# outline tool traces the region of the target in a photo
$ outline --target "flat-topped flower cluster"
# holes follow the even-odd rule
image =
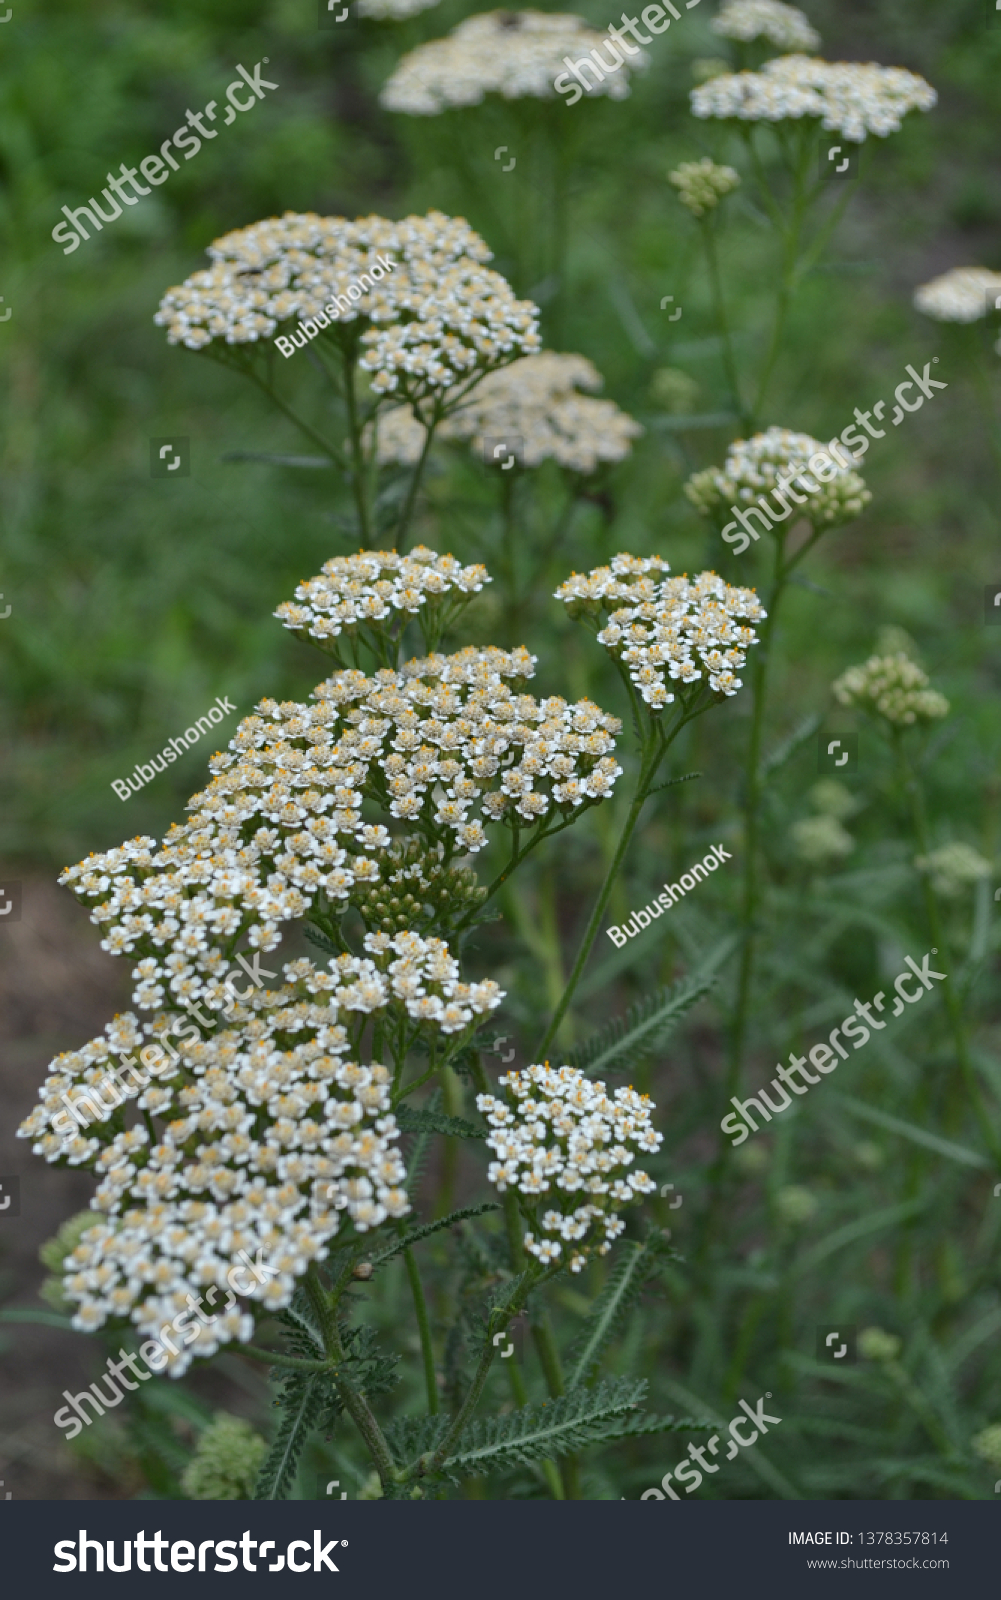
[[[941,322],[970,323],[984,317],[995,308],[995,301],[1001,297],[1001,273],[980,267],[963,267],[952,269],[919,287],[914,294],[914,306],[923,314]]]
[[[554,80],[563,67],[566,55],[581,56],[606,39],[575,15],[525,10],[520,12],[499,10],[469,17],[455,27],[447,37],[426,43],[403,57],[381,91],[379,99],[387,109],[412,115],[437,115],[451,107],[479,105],[488,93],[497,93],[505,99],[555,97]],[[609,76],[591,92],[619,100],[629,94],[628,71],[621,79]],[[634,68],[649,64],[644,52],[635,52],[630,64]]]
[[[848,669],[833,685],[833,692],[839,704],[862,709],[897,728],[935,720],[947,715],[950,708],[946,697],[931,688],[927,674],[903,652],[887,656],[872,656],[863,664]]]
[[[337,296],[351,299],[337,327],[367,318],[361,362],[376,393],[400,392],[418,398],[539,348],[537,307],[517,299],[504,277],[483,265],[493,254],[465,220],[434,212],[394,222],[376,215],[356,220],[290,212],[226,234],[208,248],[214,265],[166,292],[154,320],[167,328],[168,341],[200,350],[218,339],[228,345],[252,344],[272,337],[284,322],[314,317]],[[393,263],[393,272],[375,271],[379,254]]]
[[[118,1017],[102,1037],[56,1058],[40,1093],[40,1104],[18,1130],[47,1161],[90,1167],[103,1178],[91,1205],[116,1220],[88,1231],[65,1264],[64,1295],[79,1306],[73,1325],[89,1331],[118,1316],[153,1334],[209,1284],[223,1289],[243,1251],[263,1268],[241,1293],[273,1311],[288,1305],[296,1280],[341,1226],[344,1213],[358,1234],[411,1210],[390,1097],[391,1072],[383,1064],[362,1062],[363,1035],[373,1016],[385,1035],[459,1034],[501,1004],[502,992],[492,980],[465,985],[445,941],[409,933],[366,935],[364,957],[336,956],[324,970],[305,958],[286,964],[284,986],[259,990],[229,1009],[230,1025],[210,1037],[178,1036],[177,1047],[165,1047],[170,1018],[162,1014],[144,1029],[153,1042],[143,1052],[145,1082],[133,1084],[109,1076],[110,1057],[141,1042],[135,1016]],[[148,1122],[122,1132],[115,1114],[123,1099],[134,1100]],[[149,985],[160,977],[149,960],[139,964]],[[84,1130],[66,1111],[68,1105],[87,1120]],[[193,1345],[186,1358],[210,1352]]]
[[[576,391],[601,389],[602,377],[587,357],[543,351],[488,374],[440,425],[437,436],[444,441],[469,441],[481,455],[488,439],[518,441],[518,464],[532,469],[551,459],[572,472],[591,473],[602,463],[623,460],[631,451],[631,440],[643,432],[642,426],[613,402]],[[426,431],[407,406],[385,412],[378,421],[378,460],[413,465],[420,459]]]
[[[391,838],[386,826],[363,821],[362,802],[368,797],[433,842],[444,828],[463,851],[476,852],[488,841],[484,825],[503,820],[524,828],[560,809],[565,815],[608,797],[622,771],[613,754],[621,723],[588,700],[570,703],[556,695],[540,700],[518,690],[534,673],[534,659],[527,651],[469,647],[451,656],[433,655],[367,676],[358,669],[342,669],[316,687],[316,704],[265,700],[241,722],[227,750],[211,757],[211,784],[189,801],[192,820],[172,828],[160,847],[153,838],[139,838],[66,869],[60,879],[91,907],[91,920],[104,928],[103,949],[157,959],[177,1005],[204,996],[222,999],[232,950],[244,934],[252,949],[271,950],[280,942],[280,924],[303,917],[321,891],[333,904],[366,904],[357,891],[377,885]],[[135,991],[135,1003],[145,1010],[160,1003],[159,978],[152,989],[145,978]]]
[[[730,585],[713,572],[702,572],[693,579],[650,576],[669,572],[669,564],[658,557],[640,558],[619,554],[608,567],[594,569],[586,575],[573,575],[556,592],[556,597],[566,602],[572,616],[608,614],[608,621],[596,636],[624,664],[646,704],[657,710],[676,699],[667,686],[668,680],[678,680],[685,687],[706,682],[714,694],[731,697],[742,685],[735,672],[744,664],[747,649],[758,641],[753,624],[767,616],[754,590]]]
[[[425,636],[438,636],[470,598],[492,580],[483,564],[463,565],[450,555],[441,556],[422,545],[403,556],[394,551],[360,551],[355,555],[333,558],[325,563],[319,575],[302,581],[295,590],[295,602],[283,602],[274,613],[286,628],[342,659],[337,641],[345,631],[350,639],[367,624],[383,625],[366,631],[366,639],[386,640],[387,624],[418,616]]]
[[[750,42],[761,37],[785,51],[812,51],[820,45],[821,38],[802,11],[779,0],[727,0],[711,23],[712,30],[719,35],[741,42]]]
[[[536,1224],[548,1238],[536,1238],[534,1230],[524,1234],[524,1249],[544,1263],[554,1262],[568,1245],[571,1271],[580,1273],[590,1253],[606,1254],[625,1225],[613,1207],[630,1203],[657,1187],[644,1170],[630,1171],[637,1151],[655,1154],[663,1140],[650,1123],[651,1099],[625,1087],[608,1096],[604,1082],[588,1080],[576,1067],[549,1068],[548,1063],[509,1073],[498,1079],[506,1098],[480,1093],[476,1103],[492,1130],[485,1142],[498,1158],[488,1168],[488,1177],[501,1193],[512,1187],[532,1217],[543,1202],[549,1205]],[[577,1196],[587,1197],[583,1204],[574,1204]]]
[[[825,131],[837,132],[850,141],[862,143],[870,133],[882,138],[900,129],[904,116],[913,110],[928,111],[938,102],[935,90],[921,77],[905,69],[885,67],[874,63],[831,63],[801,54],[792,54],[767,61],[760,71],[718,75],[691,91],[691,110],[697,118],[731,119],[746,122],[775,122],[816,117]]]
[[[805,517],[815,528],[837,525],[858,516],[872,497],[860,474],[839,464],[841,457],[829,455],[824,445],[809,435],[775,426],[746,440],[738,439],[730,444],[723,468],[713,466],[693,475],[683,487],[687,497],[703,515],[728,507],[733,500],[748,505],[775,490],[778,496],[789,494],[789,484],[804,492],[792,494],[799,516]]]

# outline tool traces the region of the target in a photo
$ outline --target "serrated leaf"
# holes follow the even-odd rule
[[[617,1378],[604,1381],[593,1390],[578,1388],[540,1406],[530,1405],[502,1416],[480,1419],[470,1424],[462,1433],[457,1447],[443,1464],[443,1471],[467,1476],[575,1453],[607,1437],[609,1428],[638,1407],[646,1391],[646,1381]]]
[[[632,1007],[625,1015],[614,1019],[595,1035],[567,1054],[568,1063],[590,1074],[630,1066],[657,1047],[678,1022],[715,984],[715,977],[690,976],[667,988],[659,988]]]
[[[489,1202],[474,1206],[461,1208],[440,1219],[410,1229],[390,1246],[370,1259],[373,1267],[379,1266],[419,1241],[439,1231],[453,1226],[462,1221],[500,1208],[497,1203]]]
[[[323,1389],[321,1384],[322,1374],[305,1375],[293,1373],[284,1380],[279,1425],[275,1439],[260,1471],[254,1494],[254,1500],[280,1500],[288,1498],[302,1450],[311,1431],[322,1403]]]
[[[328,954],[339,957],[343,952],[329,938],[328,936],[307,922],[302,929],[304,935],[307,941],[321,949]]]
[[[586,1322],[571,1350],[569,1359],[573,1364],[567,1379],[567,1386],[571,1389],[586,1383],[593,1374],[604,1351],[644,1286],[660,1267],[665,1254],[672,1253],[664,1234],[652,1234],[645,1243],[630,1242],[620,1255],[604,1288],[593,1305]]]
[[[436,1111],[409,1107],[405,1104],[400,1104],[395,1109],[396,1120],[401,1130],[408,1132],[426,1131],[463,1138],[486,1138],[486,1129],[480,1128],[464,1119]]]
[[[657,785],[649,791],[650,796],[672,786],[675,786],[702,777],[701,771],[694,771],[678,777],[669,779]]]

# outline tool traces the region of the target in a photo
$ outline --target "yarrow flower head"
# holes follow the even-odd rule
[[[583,356],[545,352],[512,362],[509,366],[488,375],[440,426],[437,436],[444,440],[468,440],[481,457],[489,439],[520,440],[519,464],[532,469],[550,458],[563,468],[583,474],[594,472],[602,463],[620,461],[631,452],[631,439],[642,433],[642,426],[611,401],[578,394],[577,389],[599,390],[603,380],[594,365]],[[408,408],[399,407],[385,414],[378,422],[378,460],[409,465],[417,462],[423,445],[424,430]]]
[[[426,43],[403,57],[380,93],[380,101],[387,109],[413,115],[436,115],[451,107],[479,105],[490,92],[509,100],[527,97],[549,99],[555,96],[554,79],[564,71],[564,56],[578,57],[607,44],[606,35],[594,31],[578,16],[529,10],[517,12],[499,10],[466,18],[445,38]],[[622,75],[609,75],[583,92],[619,99],[629,96],[629,71],[647,67],[650,58],[640,51],[634,53]]]
[[[995,309],[995,303],[1001,296],[1001,274],[982,267],[964,267],[953,269],[918,288],[914,295],[914,305],[922,314],[941,322],[972,323]]]
[[[412,617],[418,617],[426,642],[435,641],[472,596],[492,580],[482,564],[464,566],[451,555],[441,556],[423,546],[401,556],[394,551],[359,551],[357,555],[331,558],[318,576],[302,581],[295,590],[295,602],[283,602],[273,614],[292,632],[329,650],[341,660],[338,644],[342,632],[351,641],[372,636],[378,656],[384,657],[386,642]]]
[[[1001,1470],[1001,1423],[988,1426],[971,1438],[970,1444],[974,1453],[994,1470]]]
[[[697,162],[682,163],[677,169],[669,173],[669,181],[678,189],[681,202],[697,218],[716,208],[720,199],[735,188],[740,182],[739,174],[732,167],[716,165],[710,158],[706,157]]]
[[[546,1063],[509,1073],[499,1079],[505,1097],[481,1093],[475,1102],[491,1128],[486,1143],[497,1158],[488,1167],[488,1177],[501,1193],[513,1188],[534,1226],[524,1236],[524,1248],[545,1265],[568,1256],[571,1272],[580,1273],[591,1253],[606,1254],[625,1226],[616,1209],[656,1190],[656,1184],[644,1170],[631,1170],[637,1153],[654,1154],[663,1140],[651,1125],[652,1101],[631,1088],[620,1088],[610,1097],[603,1082],[588,1080],[580,1070],[565,1065],[555,1070]]]
[[[727,0],[711,23],[713,31],[722,36],[742,42],[763,38],[784,51],[811,51],[817,49],[821,41],[819,33],[814,29],[802,11],[779,0]]]
[[[760,71],[717,76],[691,91],[691,108],[695,117],[729,119],[746,122],[776,122],[815,117],[825,131],[838,132],[849,141],[862,143],[870,133],[882,138],[900,129],[904,116],[913,110],[929,111],[937,102],[937,94],[923,78],[904,69],[884,67],[874,63],[831,63],[799,53],[768,60]]]
[[[250,1339],[254,1322],[237,1297],[273,1312],[288,1306],[297,1280],[347,1222],[357,1235],[410,1211],[386,1066],[365,1061],[364,1037],[372,1019],[411,1045],[421,1036],[464,1034],[500,1004],[504,994],[492,980],[465,985],[444,941],[406,933],[366,935],[364,958],[343,954],[321,969],[306,958],[286,964],[282,988],[254,991],[234,1008],[230,1026],[205,1038],[198,1028],[179,1029],[169,1045],[170,1019],[163,1014],[147,1025],[141,1075],[132,1055],[113,1071],[111,1056],[136,1050],[143,1037],[133,1014],[117,1018],[100,1038],[53,1061],[37,1107],[18,1130],[48,1162],[91,1170],[101,1179],[91,1207],[106,1218],[87,1230],[63,1262],[62,1292],[77,1308],[73,1325],[87,1332],[124,1317],[152,1336],[186,1308],[188,1295],[215,1307],[215,1291],[229,1290],[229,1304],[195,1328],[168,1360],[172,1376],[229,1341]],[[146,1121],[122,1132],[116,1110],[126,1100],[135,1100]]]
[[[747,649],[758,641],[752,624],[766,616],[754,590],[731,586],[713,572],[702,572],[693,579],[657,577],[670,569],[660,557],[640,558],[619,554],[608,567],[594,569],[586,575],[573,574],[555,593],[567,606],[572,617],[608,618],[596,638],[625,664],[644,701],[656,711],[676,699],[666,686],[669,680],[679,680],[683,688],[707,683],[714,694],[731,697],[742,685],[735,672],[744,664]]]
[[[915,859],[915,868],[929,876],[933,889],[944,898],[959,898],[973,884],[992,875],[992,864],[973,847],[961,841],[953,841]]]
[[[855,841],[837,818],[828,813],[801,819],[794,823],[791,830],[794,848],[797,855],[811,866],[822,866],[839,860],[851,853],[855,847]]]
[[[340,296],[339,322],[367,321],[361,364],[377,394],[395,392],[415,400],[539,348],[537,309],[531,302],[517,300],[505,278],[485,266],[492,253],[466,221],[434,212],[393,222],[377,216],[353,220],[290,212],[223,236],[208,249],[215,265],[167,291],[154,320],[168,329],[168,341],[198,350],[219,339],[228,345],[254,343],[273,336],[281,324],[296,318],[313,318]]]
[[[708,515],[728,510],[735,501],[746,506],[772,492],[782,510],[765,507],[770,521],[784,521],[791,511],[807,519],[816,528],[841,524],[858,516],[872,497],[859,473],[837,464],[822,444],[809,435],[774,426],[748,440],[735,440],[729,447],[724,468],[712,467],[693,475],[685,485],[685,494],[701,513]],[[789,483],[796,492],[787,497]]]
[[[571,704],[556,695],[539,701],[520,690],[535,670],[529,651],[469,647],[451,656],[436,654],[367,676],[357,669],[343,669],[316,687],[316,704],[265,700],[239,726],[227,750],[212,756],[210,785],[190,800],[191,822],[172,828],[161,846],[146,836],[67,868],[60,877],[91,907],[91,920],[105,928],[104,950],[139,957],[134,1002],[141,1010],[198,1001],[215,1010],[226,1006],[226,975],[240,976],[231,952],[245,938],[251,949],[268,951],[280,944],[280,924],[302,918],[321,892],[336,906],[369,904],[366,891],[382,880],[383,863],[397,871],[387,827],[363,820],[362,801],[372,799],[435,846],[445,830],[462,850],[475,853],[488,842],[484,824],[503,822],[521,827],[571,814],[610,795],[621,770],[613,755],[620,722],[586,699]]]
[[[928,675],[903,653],[889,656],[872,656],[863,664],[850,668],[833,684],[833,692],[839,704],[863,710],[895,727],[901,727],[930,722],[945,716],[950,708],[948,700],[940,693],[930,688]]]

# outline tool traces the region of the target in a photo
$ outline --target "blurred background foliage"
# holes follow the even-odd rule
[[[721,460],[733,430],[695,228],[666,181],[670,168],[704,154],[741,162],[722,132],[688,115],[693,59],[720,54],[707,3],[661,39],[625,103],[497,103],[427,120],[384,113],[376,96],[403,49],[443,33],[471,9],[449,0],[407,23],[317,28],[317,0],[17,1],[0,35],[0,156],[4,294],[0,586],[12,613],[2,626],[0,846],[11,868],[48,873],[129,833],[162,833],[201,781],[207,749],[192,751],[123,807],[109,787],[225,694],[246,714],[259,696],[304,697],[322,671],[269,615],[327,556],[354,548],[347,493],[332,472],[226,461],[232,451],[302,452],[302,442],[255,391],[203,358],[168,346],[152,318],[163,290],[199,268],[213,237],[286,209],[397,216],[433,208],[466,215],[495,251],[495,266],[542,303],[544,341],[555,312],[538,178],[553,137],[574,141],[560,347],[594,360],[612,397],[647,429],[628,462],[584,485],[559,555],[522,608],[522,639],[539,655],[538,688],[625,709],[601,651],[548,598],[554,578],[625,550],[666,555],[676,572],[713,565],[733,581],[761,581],[766,557],[726,552],[680,493],[690,471]],[[670,1267],[608,1365],[651,1378],[650,1406],[709,1415],[773,1388],[784,1424],[700,1490],[702,1497],[989,1497],[995,1469],[969,1441],[1001,1416],[997,1242],[1001,1212],[971,1118],[935,1128],[974,1160],[914,1142],[916,1084],[952,1070],[948,1044],[924,1014],[738,1153],[724,1234],[700,1267]],[[862,149],[862,175],[827,260],[802,286],[765,420],[828,438],[937,354],[949,389],[870,449],[862,469],[874,501],[852,528],[828,536],[807,563],[781,622],[768,739],[775,745],[813,714],[834,730],[855,725],[830,709],[829,682],[894,626],[954,706],[923,763],[935,845],[962,839],[993,864],[1001,853],[998,765],[1001,631],[984,626],[983,589],[1000,578],[997,357],[978,388],[975,331],[941,328],[912,310],[913,287],[954,265],[1001,267],[1001,173],[996,160],[1001,27],[987,28],[982,0],[809,0],[825,57],[907,65],[938,88],[938,109]],[[903,809],[878,739],[862,729],[846,855],[797,849],[818,776],[815,738],[796,749],[769,790],[767,935],[755,999],[754,1058],[764,1072],[928,947]],[[601,807],[537,860],[471,957],[510,991],[502,1019],[522,1065],[562,979],[583,904],[614,838],[612,807]],[[682,738],[672,768],[704,774],[651,803],[611,909],[619,922],[716,841],[736,839],[746,693]],[[667,1139],[653,1175],[675,1181],[684,1209],[653,1204],[685,1255],[719,1116],[720,1013],[709,1000],[643,1072]],[[121,164],[135,165],[245,66],[265,58],[279,87],[144,201],[66,258],[50,236],[63,204],[81,206]],[[695,966],[732,926],[738,877],[724,871],[649,934],[594,958],[578,1003],[577,1033]],[[499,479],[464,454],[439,450],[415,531],[427,544],[489,563],[500,539]],[[976,1059],[994,1119],[1001,1103],[993,888],[984,880],[954,901],[952,942],[968,959]],[[739,353],[759,359],[768,326],[774,248],[741,190],[728,203],[721,247]],[[633,1497],[658,1479],[679,1449],[637,1442],[590,1466],[586,1494]],[[834,1372],[815,1358],[815,1328],[841,1321],[899,1335],[903,1353]],[[181,1457],[157,1468],[123,1445],[104,1452],[119,1493],[180,1493]],[[565,488],[547,467],[514,484],[525,541],[557,517]],[[334,1465],[356,1494],[367,1472],[348,1441],[311,1450],[297,1492]],[[191,477],[174,482],[149,476],[150,438],[189,437]],[[399,1324],[402,1268],[391,1268],[366,1315],[388,1334]],[[500,599],[487,592],[469,613],[467,637],[504,643]],[[558,1298],[568,1333],[601,1282],[596,1275]],[[455,1288],[436,1254],[439,1326]],[[269,1428],[256,1384],[244,1384],[256,1423]],[[604,29],[607,9],[590,0],[574,8]],[[206,1426],[210,1407],[190,1402],[185,1427]],[[491,1492],[538,1493],[530,1474]],[[518,162],[507,174],[493,152],[503,144]],[[474,1182],[461,1157],[459,1199]]]

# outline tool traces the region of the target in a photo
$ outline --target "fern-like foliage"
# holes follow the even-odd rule
[[[451,1421],[448,1415],[439,1414],[432,1416],[405,1416],[396,1419],[385,1428],[385,1437],[397,1465],[402,1469],[425,1454],[434,1450],[446,1433]]]
[[[541,1405],[529,1405],[504,1415],[476,1420],[463,1430],[456,1447],[443,1464],[442,1472],[455,1479],[575,1453],[602,1440],[618,1437],[623,1423],[630,1420],[642,1401],[647,1386],[644,1380],[616,1378],[606,1380],[593,1389],[579,1388]]]
[[[303,927],[303,933],[307,941],[330,955],[337,956],[344,952],[327,935],[311,924],[305,923]]]
[[[590,1074],[613,1070],[627,1070],[660,1045],[680,1019],[715,985],[716,977],[692,975],[667,988],[659,988],[632,1007],[625,1015],[614,1019],[596,1034],[568,1054],[568,1063]]]
[[[329,1385],[327,1374],[305,1374],[293,1372],[284,1378],[278,1404],[281,1409],[278,1429],[272,1446],[262,1466],[254,1494],[254,1500],[280,1500],[288,1498],[304,1445],[320,1415]]]
[[[413,1244],[441,1230],[452,1227],[466,1219],[478,1216],[488,1212],[500,1209],[497,1203],[487,1202],[474,1206],[461,1208],[440,1219],[421,1225],[409,1230],[384,1250],[370,1258],[373,1267],[379,1266],[399,1254]]]
[[[568,1387],[574,1388],[588,1382],[594,1377],[602,1355],[648,1282],[658,1274],[666,1260],[680,1260],[663,1233],[653,1231],[644,1243],[629,1241],[620,1252],[606,1284],[594,1304],[585,1324],[571,1350],[569,1359],[572,1364],[567,1380]]]
[[[466,1138],[486,1138],[486,1129],[477,1127],[469,1121],[434,1110],[413,1108],[401,1103],[394,1109],[398,1126],[405,1132],[426,1132]]]

